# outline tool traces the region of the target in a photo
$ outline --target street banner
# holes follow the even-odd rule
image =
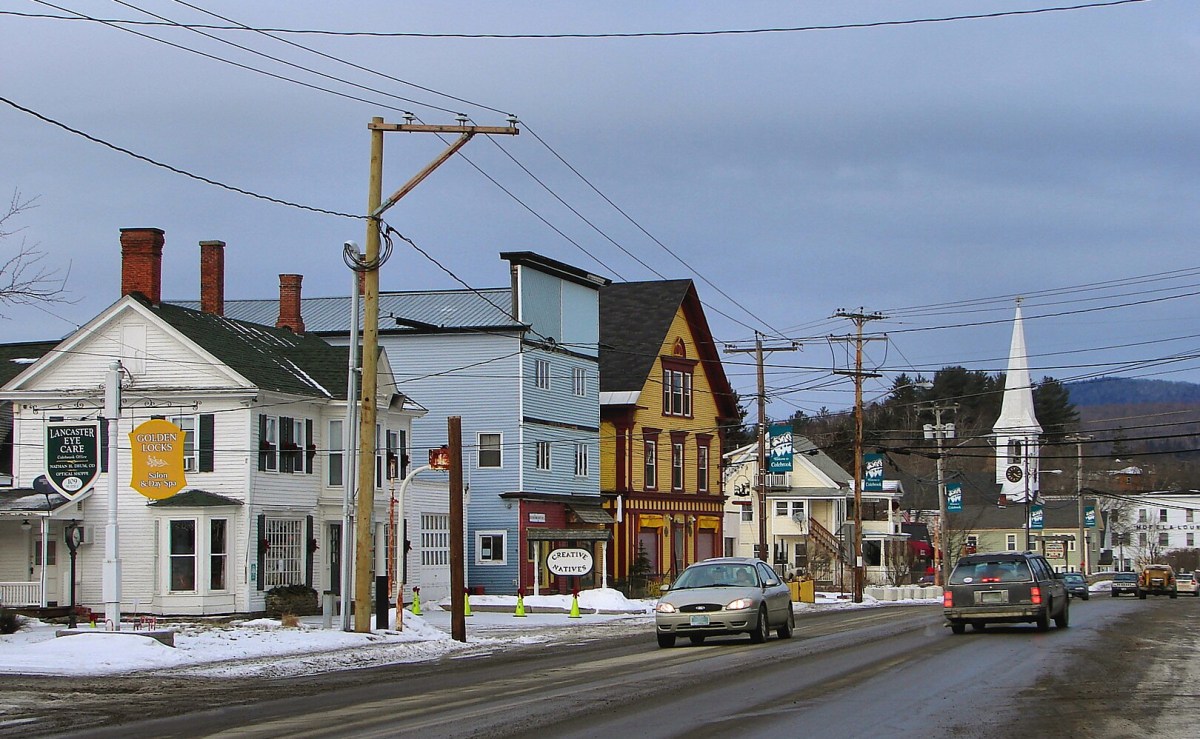
[[[100,422],[53,422],[46,425],[45,457],[46,479],[54,490],[71,501],[89,488],[99,472]]]
[[[1096,511],[1094,506],[1085,506],[1084,511],[1084,525],[1088,528],[1094,528],[1097,526],[1096,515]]]
[[[770,424],[769,431],[769,473],[783,473],[793,471],[793,431],[790,423]]]
[[[184,469],[185,432],[166,419],[151,419],[141,424],[129,434],[132,463],[130,487],[145,497],[157,500],[170,498],[186,485]]]
[[[883,484],[884,476],[884,456],[881,454],[863,454],[864,470],[864,479],[863,490],[869,492],[882,492],[884,488]]]
[[[1030,506],[1030,515],[1029,528],[1032,530],[1042,530],[1044,527],[1044,509],[1042,505],[1035,505]]]
[[[963,509],[962,483],[948,483],[945,485],[946,505],[947,512],[961,512]]]

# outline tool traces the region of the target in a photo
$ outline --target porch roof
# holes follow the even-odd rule
[[[533,541],[606,541],[611,537],[608,529],[567,529],[532,527],[526,529],[526,540]]]
[[[0,490],[0,516],[14,516],[51,513],[70,503],[68,499],[56,492],[46,493],[33,488],[7,488]]]

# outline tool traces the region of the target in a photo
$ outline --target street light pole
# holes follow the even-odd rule
[[[957,410],[958,404],[943,405],[935,402],[923,409],[932,410],[936,421],[931,428],[927,427],[927,431],[931,431],[936,441],[936,475],[939,506],[938,550],[935,554],[937,560],[935,569],[937,586],[946,583],[949,537],[948,515],[944,477],[943,444],[945,438],[954,438],[954,424],[942,424],[942,411],[947,410]]]
[[[1091,440],[1091,436],[1077,434],[1066,437],[1066,441],[1076,443],[1077,459],[1076,482],[1077,512],[1078,516],[1078,544],[1080,548],[1079,559],[1080,568],[1085,576],[1090,574],[1090,548],[1085,528],[1083,494],[1082,477],[1082,442]]]

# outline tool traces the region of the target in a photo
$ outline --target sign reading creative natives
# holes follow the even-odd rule
[[[46,425],[45,461],[46,479],[54,490],[71,500],[85,492],[93,482],[99,471],[99,445],[100,424],[96,422],[53,422]]]
[[[769,426],[769,473],[783,473],[793,471],[793,431],[790,423],[780,423]]]
[[[547,557],[547,567],[552,574],[560,576],[580,576],[588,574],[593,569],[593,557],[587,550],[575,548],[553,549]]]
[[[1096,510],[1094,506],[1086,506],[1084,510],[1084,525],[1088,528],[1094,528],[1097,526],[1096,515]]]
[[[946,493],[946,504],[948,512],[961,512],[963,509],[963,504],[962,483],[947,483],[945,487]]]
[[[130,433],[132,463],[130,487],[145,497],[158,500],[173,496],[186,485],[184,469],[185,443],[185,432],[166,419],[151,419],[141,424]]]
[[[882,492],[884,488],[883,484],[884,476],[884,456],[881,454],[863,454],[864,472],[864,485],[863,490],[869,492]]]
[[[1042,530],[1044,527],[1044,509],[1042,505],[1032,505],[1030,508],[1029,528],[1033,530]]]

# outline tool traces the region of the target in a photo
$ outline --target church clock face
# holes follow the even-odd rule
[[[1014,465],[1008,467],[1006,471],[1006,479],[1013,483],[1020,482],[1023,476],[1023,472],[1020,466]]]

